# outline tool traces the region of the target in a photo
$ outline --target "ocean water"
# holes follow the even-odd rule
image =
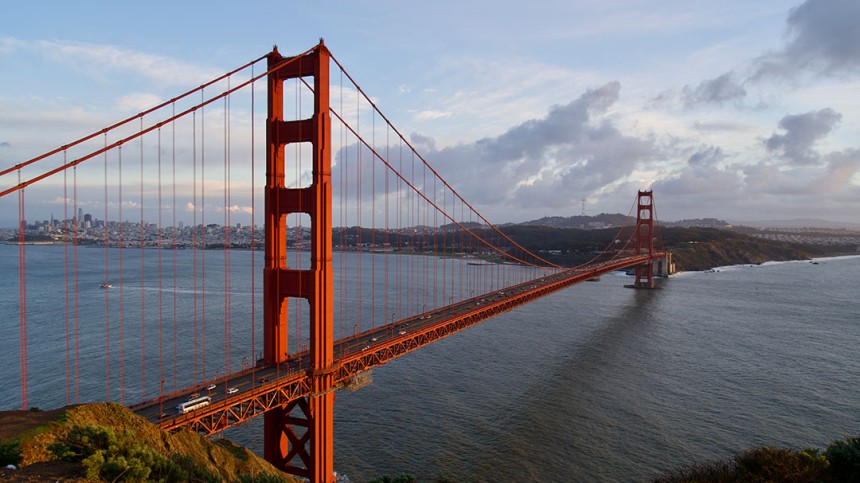
[[[335,407],[335,469],[350,481],[363,481],[382,474],[411,473],[427,481],[442,475],[458,481],[645,481],[676,466],[729,456],[754,444],[820,448],[845,435],[860,435],[860,302],[856,297],[860,271],[860,257],[842,257],[810,262],[767,263],[759,266],[727,267],[713,273],[683,273],[662,282],[660,290],[642,291],[623,288],[629,277],[617,273],[561,291],[373,370],[373,384],[357,392],[338,392]],[[105,326],[113,339],[119,336],[117,315],[93,309],[113,297],[96,287],[102,277],[105,249],[79,249],[79,284],[89,288],[79,292],[80,400],[110,399],[134,402],[142,395],[158,394],[159,374],[169,387],[173,383],[172,342],[159,345],[156,301],[160,293],[162,311],[172,312],[173,293],[202,298],[202,290],[185,280],[177,287],[129,286],[124,318],[123,379],[120,383],[119,350],[114,348],[104,361]],[[63,258],[62,247],[28,247],[29,405],[52,407],[65,404],[65,341],[64,280],[55,273]],[[177,384],[208,375],[226,358],[216,347],[226,331],[235,334],[230,362],[238,369],[242,355],[248,352],[251,268],[247,252],[232,252],[231,307],[209,296],[206,363],[187,346],[177,347]],[[0,374],[8,389],[0,394],[0,409],[20,408],[18,353],[17,247],[0,246]],[[262,454],[262,421],[254,420],[224,434]],[[224,261],[207,253],[207,292],[225,293],[217,267]],[[180,314],[179,340],[203,337],[202,328],[192,328],[193,314]],[[191,252],[179,253],[180,280],[192,265]],[[125,250],[125,267],[140,269],[134,250]],[[158,360],[156,349],[164,352],[165,367],[149,371]],[[152,257],[146,254],[145,273],[156,273]],[[220,322],[226,309],[235,320],[229,327]],[[115,253],[108,251],[109,267],[116,267]],[[140,322],[141,303],[135,297],[143,299],[143,335]],[[139,351],[140,338],[147,340],[146,351]],[[171,322],[160,331],[172,333]]]
[[[856,296],[860,272],[860,257],[822,260],[819,265],[802,262],[726,268],[714,273],[683,273],[666,281],[658,291],[639,291],[623,288],[629,281],[625,275],[604,276],[600,282],[582,284],[532,303],[375,370],[372,385],[355,393],[338,392],[335,413],[335,467],[352,481],[363,481],[381,474],[411,473],[426,481],[443,475],[458,481],[646,481],[679,465],[730,456],[751,446],[823,447],[844,435],[860,435],[860,302]],[[237,439],[259,449],[259,427],[235,430]]]

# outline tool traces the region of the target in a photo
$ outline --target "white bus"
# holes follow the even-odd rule
[[[202,396],[179,404],[175,407],[179,413],[186,413],[209,405],[211,402],[211,397],[207,396]]]

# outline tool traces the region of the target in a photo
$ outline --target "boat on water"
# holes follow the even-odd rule
[[[99,283],[99,288],[106,289],[114,287],[110,281],[104,281]]]

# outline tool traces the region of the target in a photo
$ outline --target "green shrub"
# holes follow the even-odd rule
[[[684,467],[675,469],[665,476],[659,477],[654,480],[655,483],[694,482],[704,483],[707,482],[720,482],[737,481],[739,468],[734,461],[724,461],[720,460],[701,463],[697,463],[688,468]]]
[[[806,449],[799,452],[784,448],[776,448],[762,447],[749,450],[738,456],[735,460],[740,470],[739,476],[743,481],[756,482],[762,482],[779,481],[787,483],[795,482],[804,483],[823,480],[828,466],[828,460],[815,449]]]
[[[249,459],[249,455],[247,451],[244,447],[238,445],[229,440],[225,439],[220,439],[214,442],[224,448],[228,450],[237,460],[242,461],[246,461]]]
[[[4,467],[8,465],[19,465],[23,458],[21,452],[20,443],[16,440],[8,440],[4,441],[0,441],[0,466]]]
[[[830,474],[835,480],[846,482],[860,482],[860,437],[847,437],[842,440],[835,441],[825,450],[824,454],[830,463]]]
[[[172,454],[170,460],[187,473],[187,481],[211,483],[220,483],[222,480],[220,476],[209,471],[205,468],[197,464],[192,457],[184,454]]]
[[[186,469],[178,462],[164,457],[151,449],[138,443],[129,432],[124,432],[119,435],[108,429],[91,426],[73,426],[61,440],[51,444],[48,448],[57,458],[68,461],[80,461],[84,467],[87,478],[95,480],[136,482],[151,481],[161,481],[166,483],[181,482],[193,479],[197,481],[220,481],[220,479],[198,468]],[[192,474],[197,477],[191,478]]]
[[[48,449],[58,458],[65,461],[81,461],[90,456],[98,450],[105,450],[117,443],[116,436],[111,430],[92,426],[73,426],[63,439],[49,445]]]

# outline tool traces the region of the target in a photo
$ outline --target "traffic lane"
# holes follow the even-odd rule
[[[182,395],[165,399],[161,402],[136,412],[140,415],[154,422],[172,419],[183,414],[178,411],[177,406],[182,403],[199,396],[210,396],[212,403],[223,401],[230,397],[272,382],[282,377],[292,375],[299,371],[302,358],[298,358],[291,364],[283,364],[280,373],[277,367],[271,367],[261,368],[245,374],[227,380],[226,382],[222,379],[213,384],[214,388]],[[233,395],[229,393],[231,388],[238,389]]]
[[[371,349],[374,342],[406,335],[411,331],[424,328],[438,322],[440,317],[447,318],[468,313],[474,307],[508,298],[512,295],[517,295],[547,283],[569,277],[571,272],[576,273],[592,272],[593,270],[575,270],[549,275],[545,277],[516,285],[486,295],[480,299],[469,299],[430,313],[417,315],[399,322],[380,327],[356,338],[343,340],[336,343],[333,351],[343,356]],[[279,366],[258,369],[225,382],[220,381],[215,383],[215,388],[207,389],[207,395],[211,397],[214,403],[229,398],[228,390],[232,387],[238,389],[238,394],[265,384],[274,383],[282,377],[288,376],[307,368],[310,357],[303,355],[287,360]],[[153,420],[166,419],[178,416],[177,405],[188,400],[194,394],[182,394],[140,411],[138,413]],[[218,390],[219,385],[223,391]]]

